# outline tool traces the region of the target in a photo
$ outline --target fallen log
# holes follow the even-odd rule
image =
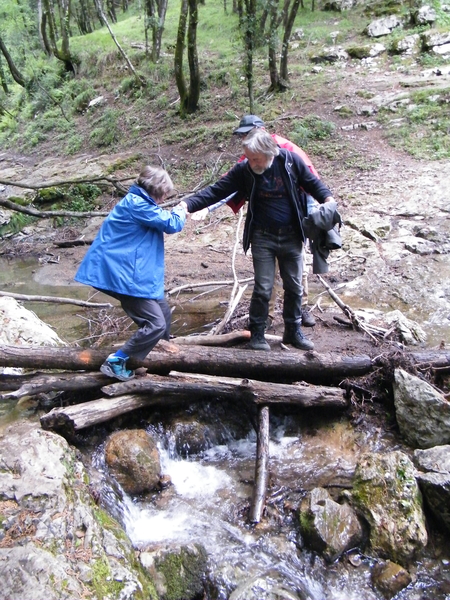
[[[111,379],[101,373],[90,373],[70,373],[52,374],[38,373],[28,377],[24,377],[16,376],[5,381],[0,379],[0,389],[7,392],[0,394],[0,401],[15,400],[28,396],[49,393],[53,391],[69,391],[80,392],[83,390],[92,390],[99,389]]]
[[[102,387],[101,392],[110,397],[127,394],[147,394],[163,396],[189,396],[190,400],[206,397],[219,397],[251,402],[258,404],[270,404],[275,403],[294,404],[307,408],[320,406],[345,408],[347,404],[341,388],[337,388],[304,384],[280,384],[244,379],[244,380],[225,378],[208,378],[207,383],[204,378],[198,383],[193,383],[186,378],[181,381],[174,381],[170,378],[149,376],[141,378],[136,378],[126,382],[118,382]]]
[[[389,358],[388,354],[380,356],[373,360],[367,355],[348,356],[297,351],[286,351],[260,352],[248,349],[222,348],[196,346],[186,349],[171,342],[168,346],[158,345],[142,363],[130,360],[128,364],[133,369],[143,365],[152,374],[166,375],[171,371],[245,378],[274,382],[284,382],[303,381],[315,384],[329,384],[338,383],[347,378],[367,375]],[[109,352],[93,349],[42,347],[19,347],[0,345],[0,366],[55,370],[88,371],[98,370]],[[420,352],[404,352],[405,359],[409,359],[411,364],[424,365],[434,368],[450,366],[450,352],[442,350],[427,350]],[[398,350],[393,353],[398,358]],[[171,351],[165,350],[170,346]],[[160,347],[165,351],[158,351]]]
[[[257,449],[256,453],[255,476],[255,481],[249,515],[249,519],[251,523],[258,523],[261,519],[265,503],[267,490],[268,478],[269,446],[269,407],[265,405],[259,407],[258,414]]]
[[[186,402],[190,403],[204,399],[223,400],[261,404],[279,403],[294,404],[303,408],[322,407],[346,408],[347,404],[343,390],[339,388],[321,387],[304,384],[277,384],[245,380],[233,380],[222,378],[218,381],[211,377],[206,384],[204,378],[183,378],[178,374],[177,378],[152,376],[139,377],[127,382],[118,382],[102,387],[101,391],[115,402],[100,399],[71,406],[54,408],[41,418],[41,426],[45,429],[62,429],[71,433],[83,428],[95,425],[135,409],[160,403]],[[123,404],[117,403],[117,398],[124,400]]]
[[[63,408],[55,408],[45,415],[40,418],[41,427],[46,430],[52,430],[60,432],[70,436],[79,430],[104,422],[131,411],[157,403],[159,399],[140,396],[119,396],[113,399],[99,399]]]

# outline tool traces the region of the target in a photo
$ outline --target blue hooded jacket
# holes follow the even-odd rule
[[[185,224],[186,214],[182,208],[175,208],[172,212],[160,208],[144,189],[136,185],[132,185],[128,193],[113,209],[103,223],[97,236],[85,256],[75,276],[75,280],[98,289],[110,291],[131,296],[159,300],[164,297],[164,233],[170,234],[180,232]]]

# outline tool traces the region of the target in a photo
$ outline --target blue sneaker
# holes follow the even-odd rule
[[[135,376],[134,371],[126,369],[126,360],[122,358],[118,357],[111,356],[100,366],[100,371],[107,376],[115,378],[121,381],[127,381],[133,379]]]

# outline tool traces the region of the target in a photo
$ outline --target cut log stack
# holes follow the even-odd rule
[[[79,431],[137,409],[163,403],[190,403],[194,400],[231,400],[256,405],[258,414],[257,437],[257,455],[254,492],[250,513],[250,521],[259,522],[263,513],[268,475],[269,406],[275,403],[292,404],[303,408],[332,407],[344,410],[348,403],[343,390],[338,386],[343,380],[368,375],[379,365],[367,356],[335,356],[313,352],[285,351],[267,353],[241,349],[192,345],[188,348],[172,343],[161,343],[141,364],[128,363],[131,368],[143,367],[141,375],[127,382],[112,383],[111,379],[98,372],[108,352],[90,349],[43,347],[17,347],[0,345],[0,367],[16,367],[47,371],[23,375],[0,375],[0,401],[17,400],[26,396],[63,391],[80,392],[80,404],[55,408],[40,418],[42,427],[70,437]],[[442,368],[450,367],[450,353],[442,350],[407,354],[412,365]],[[83,394],[88,391],[100,397],[83,403]]]

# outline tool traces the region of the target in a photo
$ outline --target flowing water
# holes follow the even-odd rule
[[[208,599],[226,600],[382,600],[383,595],[371,586],[371,570],[376,561],[354,549],[339,561],[329,564],[303,547],[297,524],[298,516],[293,507],[306,490],[318,485],[333,487],[333,482],[350,482],[358,456],[365,451],[382,451],[392,447],[392,438],[375,429],[358,432],[346,421],[332,422],[324,418],[317,420],[291,415],[271,417],[270,467],[271,481],[265,517],[261,524],[253,526],[247,522],[248,502],[252,492],[250,481],[254,472],[256,441],[253,431],[241,439],[229,439],[226,444],[213,446],[198,454],[188,457],[178,455],[173,442],[161,426],[151,426],[148,431],[158,438],[163,472],[171,477],[172,486],[158,495],[144,499],[132,499],[112,482],[107,483],[103,496],[106,507],[123,525],[136,548],[146,550],[197,543],[205,547],[209,557]],[[448,600],[448,596],[440,590],[442,582],[450,579],[447,559],[414,566],[416,581],[396,597],[406,600]],[[103,450],[100,446],[93,458],[93,466],[108,481]]]
[[[371,585],[371,570],[376,560],[355,550],[333,564],[328,564],[320,557],[304,548],[298,527],[298,518],[295,508],[306,490],[325,485],[336,494],[338,489],[348,487],[358,458],[365,451],[394,450],[396,442],[389,434],[367,424],[364,431],[358,431],[346,421],[324,416],[316,422],[309,416],[271,414],[270,485],[265,516],[261,524],[252,527],[247,520],[254,471],[256,440],[253,431],[241,437],[230,435],[219,445],[213,445],[196,455],[179,455],[174,442],[160,423],[149,426],[149,431],[158,438],[163,472],[171,477],[172,485],[159,494],[139,499],[129,497],[111,481],[104,463],[104,449],[102,445],[93,453],[92,468],[100,475],[104,489],[102,496],[105,507],[121,522],[135,547],[142,550],[197,542],[206,548],[209,558],[208,600],[381,600],[384,596]],[[87,287],[66,284],[49,286],[37,273],[36,260],[0,260],[0,289],[23,294],[58,295],[87,299]],[[441,555],[412,565],[413,583],[396,596],[396,600],[450,600],[450,548],[440,550]],[[86,337],[86,325],[77,306],[36,303],[27,306],[55,328],[62,338],[73,342]],[[175,309],[174,315],[175,333],[197,331],[205,324],[217,318],[218,302],[203,301]],[[0,425],[24,416],[35,419],[36,415],[23,403],[14,407],[0,406]],[[443,286],[436,294],[447,295]]]

